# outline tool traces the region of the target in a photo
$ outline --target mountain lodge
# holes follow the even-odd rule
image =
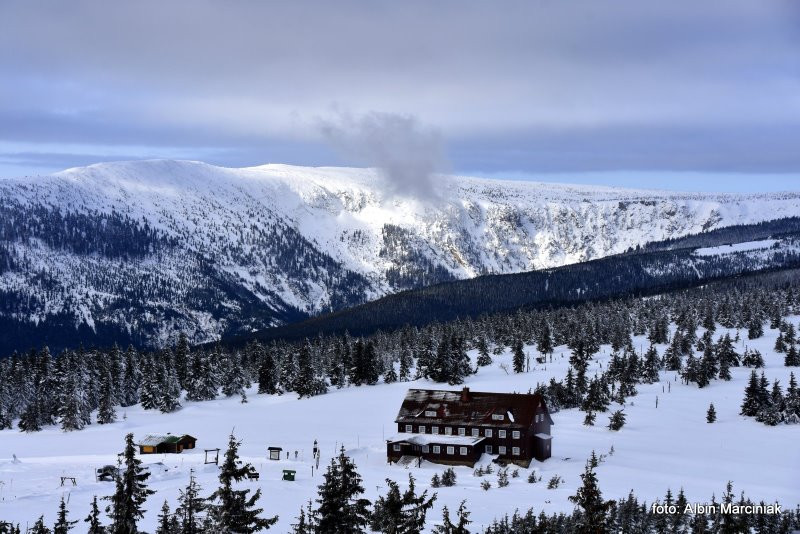
[[[436,463],[473,466],[483,453],[497,456],[497,460],[527,467],[533,458],[542,461],[550,457],[552,440],[550,432],[553,423],[543,398],[537,394],[473,392],[466,387],[459,391],[410,389],[407,393],[396,419],[399,435],[387,440],[387,459],[395,463],[405,456],[421,458]]]

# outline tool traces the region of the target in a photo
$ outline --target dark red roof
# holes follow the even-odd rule
[[[540,405],[553,425],[543,398],[537,394],[499,393],[489,392],[474,392],[466,388],[457,391],[409,389],[396,419],[396,423],[437,424],[456,424],[471,425],[527,427],[533,424],[537,409]],[[436,412],[434,416],[425,412]]]

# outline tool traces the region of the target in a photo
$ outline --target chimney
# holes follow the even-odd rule
[[[464,387],[462,391],[461,390],[461,394],[460,398],[461,402],[468,402],[471,400],[470,397],[470,391],[468,387]]]

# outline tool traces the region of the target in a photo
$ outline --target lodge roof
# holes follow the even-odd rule
[[[491,392],[474,392],[465,387],[462,391],[410,389],[406,395],[395,422],[399,423],[440,424],[444,423],[451,424],[518,427],[528,427],[533,423],[537,408],[541,406],[552,424],[544,399],[538,394],[499,393]]]
[[[137,444],[141,446],[157,446],[162,443],[171,444],[177,443],[185,439],[192,440],[196,439],[189,435],[176,435],[168,434],[164,435],[148,434]]]

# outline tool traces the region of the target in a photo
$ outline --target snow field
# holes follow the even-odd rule
[[[287,532],[308,499],[315,499],[322,473],[312,469],[311,445],[316,438],[322,450],[321,471],[343,445],[364,478],[366,497],[373,501],[386,491],[386,477],[406,486],[409,472],[416,478],[418,491],[429,489],[431,476],[447,467],[425,462],[420,468],[387,465],[384,439],[396,433],[395,417],[408,387],[447,389],[446,385],[420,381],[334,390],[325,395],[299,401],[293,394],[278,396],[257,395],[252,389],[244,406],[235,398],[196,403],[188,402],[174,414],[145,413],[139,406],[118,410],[119,422],[103,426],[94,424],[81,432],[63,433],[56,426],[30,435],[14,430],[0,431],[0,520],[32,524],[43,513],[48,523],[54,522],[60,496],[66,496],[71,519],[84,519],[93,496],[111,495],[113,483],[94,481],[94,468],[115,463],[128,431],[139,438],[149,433],[188,433],[198,438],[197,449],[177,455],[142,455],[145,464],[164,463],[170,471],[153,473],[149,485],[158,492],[146,501],[147,513],[139,527],[152,532],[164,498],[174,510],[179,490],[185,486],[193,469],[206,496],[217,487],[216,465],[203,465],[203,448],[225,448],[231,430],[243,442],[239,453],[261,473],[260,481],[241,484],[262,489],[264,514],[281,516],[271,532]],[[609,413],[597,415],[595,427],[583,427],[583,411],[567,410],[553,414],[553,457],[543,463],[534,461],[531,466],[543,480],[533,485],[526,482],[531,469],[525,469],[504,488],[496,487],[497,472],[478,479],[470,468],[456,466],[457,486],[430,490],[439,496],[428,518],[429,526],[440,520],[443,504],[453,510],[466,498],[475,532],[501,515],[532,508],[550,513],[574,509],[567,497],[574,494],[590,452],[607,455],[612,444],[615,450],[596,470],[605,499],[626,497],[630,490],[649,503],[683,487],[690,502],[703,502],[721,494],[728,480],[754,500],[777,501],[793,508],[800,500],[800,425],[769,427],[738,414],[750,368],[731,368],[731,382],[715,381],[703,389],[681,383],[672,372],[663,373],[660,383],[638,386],[639,394],[626,404],[627,423],[618,433],[606,429]],[[568,367],[568,349],[557,346],[551,363],[534,367],[528,374],[507,374],[499,365],[512,359],[508,351],[465,383],[474,391],[525,391],[552,377],[562,380]],[[791,370],[800,381],[800,368],[783,367],[783,355],[772,351],[778,331],[767,329],[763,339],[739,341],[735,349],[741,354],[746,345],[763,353],[768,380],[779,379],[785,392]],[[590,366],[589,376],[607,367],[610,348],[604,345]],[[267,461],[267,445],[284,447],[281,461]],[[705,412],[712,401],[717,411],[717,423],[706,424]],[[296,482],[281,481],[282,469],[297,469]],[[560,488],[548,491],[546,482],[556,474],[564,480]],[[77,486],[60,486],[59,476],[76,476]],[[633,345],[646,350],[647,341],[639,336]],[[479,487],[483,478],[493,483],[489,492]],[[728,331],[734,337],[736,331],[718,328],[714,340]],[[480,463],[486,465],[491,459],[484,454]],[[526,348],[533,358],[535,348]]]

